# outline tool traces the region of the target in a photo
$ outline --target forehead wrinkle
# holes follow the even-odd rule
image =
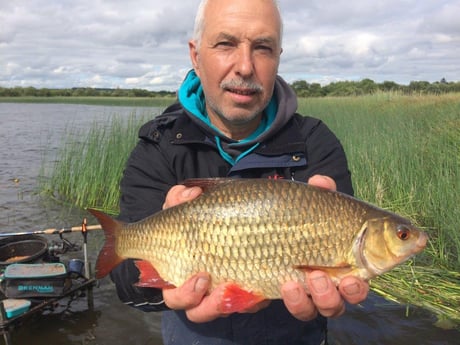
[[[252,42],[256,43],[275,44],[276,42],[276,38],[269,36],[265,36],[261,35],[260,37],[250,38],[249,40]],[[216,40],[220,40],[222,39],[232,41],[239,41],[243,40],[236,35],[225,32],[219,32],[215,38]]]

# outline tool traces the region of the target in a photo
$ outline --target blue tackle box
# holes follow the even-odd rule
[[[24,299],[6,299],[0,302],[4,302],[3,303],[7,318],[13,318],[17,316],[19,316],[28,311],[31,305],[31,301]]]

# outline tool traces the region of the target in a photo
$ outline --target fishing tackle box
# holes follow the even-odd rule
[[[70,287],[71,283],[69,279],[65,265],[61,263],[50,263],[28,264],[18,263],[7,266],[4,273],[2,284],[3,292],[7,298],[29,298],[52,297],[58,297],[64,294],[66,290]]]
[[[13,318],[17,316],[21,315],[25,313],[30,309],[31,303],[29,300],[23,299],[6,299],[0,302],[4,304],[5,311],[7,318]]]

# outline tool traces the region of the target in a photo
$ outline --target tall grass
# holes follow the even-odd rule
[[[403,96],[396,94],[387,93],[360,97],[299,99],[299,112],[322,119],[337,135],[345,147],[353,177],[355,191],[357,197],[408,217],[427,231],[430,237],[428,248],[412,261],[372,281],[371,288],[390,298],[409,301],[460,322],[460,288],[458,271],[460,271],[460,232],[457,227],[460,216],[459,202],[460,162],[460,94],[451,94],[439,96]],[[51,190],[54,196],[82,207],[95,206],[117,214],[119,196],[118,185],[126,159],[136,142],[138,128],[146,119],[132,116],[127,123],[115,117],[108,127],[95,126],[84,135],[74,133],[63,143],[59,158],[46,185],[42,186],[43,190]]]
[[[120,196],[119,183],[127,159],[138,139],[137,135],[140,125],[151,119],[153,115],[150,111],[144,114],[131,113],[129,117],[114,114],[108,123],[99,123],[95,122],[89,130],[75,130],[69,129],[62,142],[60,151],[49,176],[42,176],[40,186],[41,192],[50,195],[55,198],[82,208],[89,207],[97,207],[113,214],[118,214],[118,201]]]

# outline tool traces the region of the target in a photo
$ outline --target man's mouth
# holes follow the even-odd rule
[[[257,93],[257,90],[249,89],[240,89],[230,88],[226,88],[226,90],[232,93],[239,94],[237,95],[249,96],[253,95]]]

